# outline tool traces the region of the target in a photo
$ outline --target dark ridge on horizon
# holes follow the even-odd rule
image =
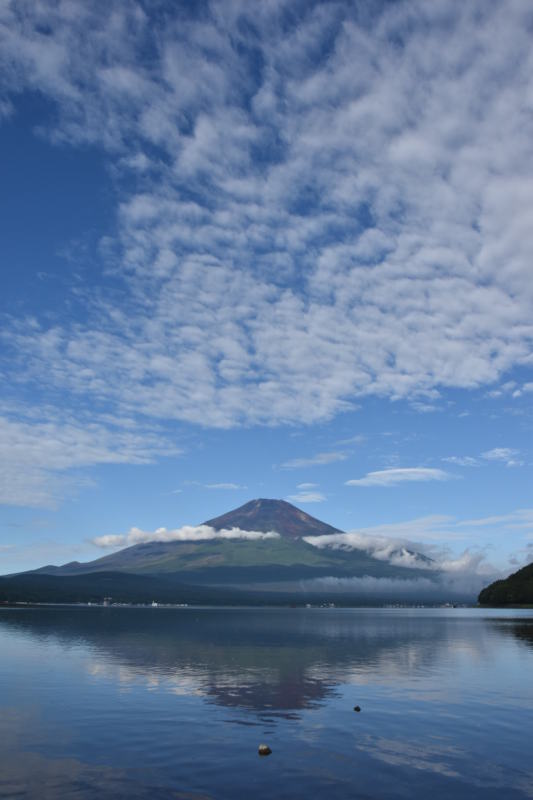
[[[483,589],[480,593],[478,599],[479,605],[498,607],[502,607],[518,605],[533,605],[533,562],[511,574],[505,579],[498,580]]]

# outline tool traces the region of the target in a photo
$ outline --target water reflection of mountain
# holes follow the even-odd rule
[[[490,630],[477,619],[423,614],[366,610],[213,609],[168,609],[64,608],[46,609],[1,610],[0,629],[46,642],[85,648],[94,674],[118,669],[122,680],[144,680],[166,685],[170,692],[201,694],[220,705],[272,713],[286,713],[320,704],[335,691],[338,683],[376,681],[402,683],[428,673],[440,659],[445,662],[453,648],[483,653],[488,644]]]

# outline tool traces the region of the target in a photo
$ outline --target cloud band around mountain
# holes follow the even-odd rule
[[[125,547],[153,542],[199,542],[213,540],[247,540],[251,541],[275,539],[279,538],[279,533],[272,531],[267,532],[253,531],[247,531],[236,528],[217,530],[205,525],[198,526],[184,526],[178,529],[169,530],[163,527],[151,532],[144,531],[133,526],[127,534],[111,535],[105,535],[91,539],[91,543],[101,548],[112,548]]]

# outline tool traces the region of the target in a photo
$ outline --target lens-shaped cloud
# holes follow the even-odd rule
[[[364,477],[346,481],[346,485],[351,486],[381,486],[386,487],[408,482],[436,481],[434,480],[442,481],[450,479],[452,476],[448,473],[440,469],[416,467],[414,468],[392,468],[379,471],[368,472]]]

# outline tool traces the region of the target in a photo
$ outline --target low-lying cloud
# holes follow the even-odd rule
[[[197,542],[217,539],[226,540],[236,539],[245,540],[266,540],[279,538],[279,533],[272,531],[267,532],[253,531],[246,531],[236,528],[216,530],[206,525],[198,526],[184,526],[178,529],[159,528],[152,532],[147,532],[135,527],[131,528],[128,533],[116,535],[105,535],[93,538],[90,542],[100,548],[111,548],[124,547],[153,542]]]
[[[331,576],[301,581],[302,588],[312,591],[331,591],[351,593],[361,593],[381,596],[390,592],[397,595],[403,595],[422,592],[435,591],[435,581],[430,578],[401,579],[391,578],[381,578],[370,576],[347,578],[342,578]]]
[[[304,537],[304,541],[320,549],[324,548],[349,551],[354,550],[363,550],[379,560],[385,561],[396,566],[413,567],[423,567],[429,569],[439,569],[438,565],[432,560],[422,555],[419,550],[412,549],[417,545],[409,545],[405,540],[368,535],[355,531],[353,532],[316,536]]]
[[[487,561],[484,552],[467,548],[458,554],[452,552],[447,546],[415,541],[401,537],[373,535],[360,530],[329,535],[305,537],[305,541],[315,547],[349,551],[362,550],[377,559],[399,567],[424,569],[428,576],[409,579],[385,579],[368,577],[349,579],[327,578],[338,591],[363,591],[368,586],[369,591],[379,591],[386,594],[392,589],[397,589],[400,596],[420,590],[423,595],[448,592],[452,595],[476,597],[483,586],[502,575]],[[427,518],[425,522],[430,528],[446,518]]]
[[[481,576],[469,573],[450,574],[442,573],[430,576],[406,579],[396,578],[381,578],[370,576],[347,578],[330,576],[302,581],[299,587],[305,591],[322,593],[325,592],[370,597],[386,601],[433,602],[441,602],[447,600],[473,601],[488,581]]]

